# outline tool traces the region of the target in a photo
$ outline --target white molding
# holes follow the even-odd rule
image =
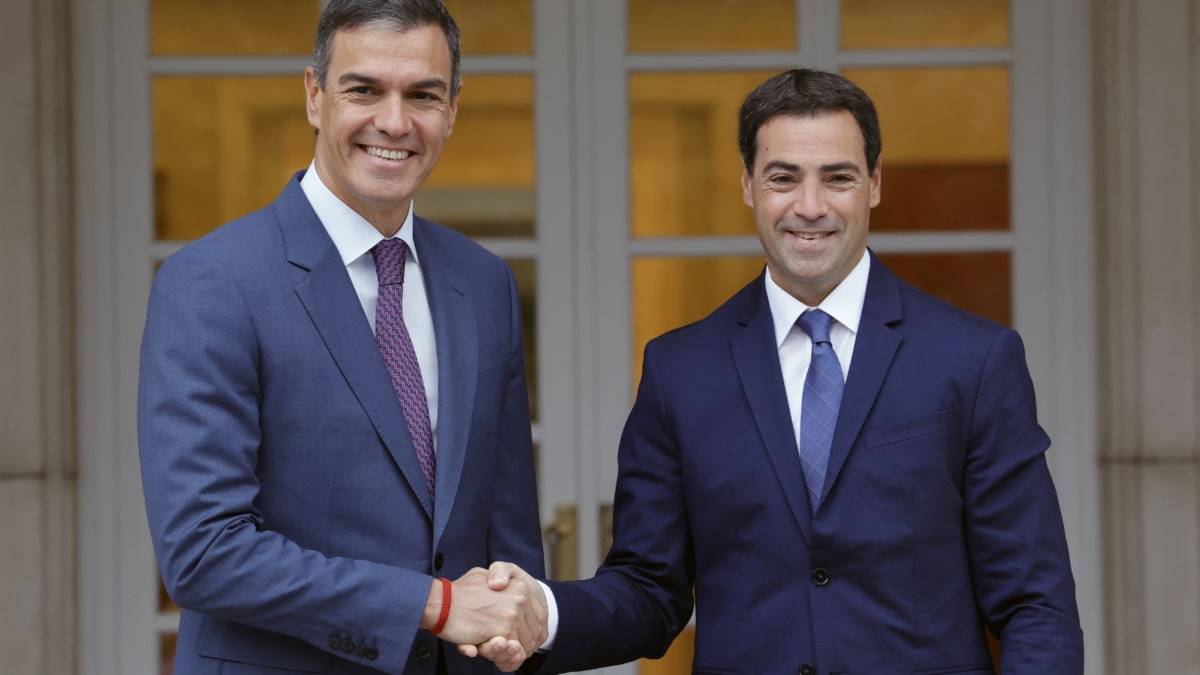
[[[148,58],[149,72],[153,75],[183,75],[194,76],[227,75],[241,76],[274,75],[294,77],[305,70],[312,62],[312,55],[287,55],[283,56],[152,56]],[[533,72],[536,67],[535,56],[462,56],[462,70],[464,74],[523,74]]]
[[[534,437],[539,449],[538,488],[542,522],[552,522],[557,505],[575,502],[579,492],[578,437],[575,389],[578,378],[579,351],[582,347],[575,324],[569,320],[575,310],[576,298],[574,251],[575,242],[573,189],[574,169],[572,107],[571,5],[561,0],[533,0],[534,40],[539,65],[534,78],[537,185],[536,194],[537,228],[537,273],[538,401],[540,433]]]
[[[76,231],[76,255],[78,311],[80,522],[80,627],[79,662],[81,675],[134,674],[157,672],[158,650],[154,626],[157,592],[139,479],[135,422],[137,352],[150,273],[147,251],[150,224],[149,197],[148,79],[145,74],[145,5],[139,0],[76,0],[72,7],[75,46]]]
[[[111,34],[107,29],[112,10],[105,0],[75,0],[72,9],[74,36],[76,175],[76,242],[78,354],[78,442],[80,481],[79,516],[80,539],[79,672],[83,675],[104,675],[120,672],[117,642],[121,627],[111,611],[119,603],[119,590],[112,581],[119,567],[116,533],[119,521],[115,508],[118,479],[114,464],[106,460],[107,449],[115,446],[115,403],[105,383],[112,381],[116,365],[111,355],[115,348],[112,308],[116,289],[110,281],[116,259],[114,251],[112,173],[109,164],[113,156]]]
[[[1051,147],[1050,170],[1056,193],[1049,219],[1053,257],[1049,287],[1054,292],[1053,359],[1044,384],[1054,383],[1048,393],[1054,402],[1058,452],[1052,454],[1073,563],[1081,621],[1085,635],[1086,674],[1105,674],[1103,576],[1100,541],[1101,537],[1098,456],[1096,299],[1095,294],[1096,226],[1094,189],[1092,56],[1091,43],[1091,4],[1085,0],[1062,0],[1044,5],[1050,11],[1051,75]]]
[[[1085,636],[1086,674],[1099,675],[1105,672],[1103,641],[1103,579],[1101,566],[1096,382],[1095,245],[1093,186],[1090,6],[1086,0],[1061,0],[1052,4],[1034,0],[1013,0],[1013,215],[1017,243],[1014,253],[1014,317],[1026,343],[1027,357],[1038,394],[1040,416],[1054,443],[1047,457],[1059,493],[1077,587],[1076,595]]]
[[[584,56],[590,78],[591,127],[576,138],[593,179],[591,194],[593,208],[585,221],[595,261],[589,261],[589,282],[580,303],[593,340],[591,350],[582,352],[591,358],[592,377],[581,381],[578,390],[584,390],[583,382],[592,382],[592,406],[585,414],[591,418],[592,429],[580,447],[584,457],[590,460],[592,481],[586,481],[587,495],[580,495],[586,505],[611,502],[617,474],[616,456],[621,432],[632,402],[633,383],[630,365],[634,362],[632,341],[630,223],[630,144],[628,72],[623,64],[627,48],[627,13],[625,1],[592,4],[589,25],[580,27],[595,36],[591,51]],[[599,535],[594,516],[581,526],[580,560],[599,563]]]

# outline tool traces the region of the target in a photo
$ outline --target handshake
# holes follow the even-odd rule
[[[429,630],[444,640],[458,645],[459,652],[469,657],[481,656],[494,662],[501,672],[514,672],[540,647],[547,637],[548,605],[541,583],[512,563],[496,562],[487,570],[475,567],[452,582],[444,579],[434,581],[420,624],[421,629]]]

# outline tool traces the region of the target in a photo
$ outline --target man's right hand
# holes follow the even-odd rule
[[[540,585],[516,565],[507,565],[502,573],[474,568],[452,583],[450,610],[439,638],[460,645],[459,651],[469,656],[481,654],[497,663],[502,670],[513,671],[538,649],[547,636],[547,604]],[[432,585],[420,628],[428,630],[435,626],[442,609],[442,584],[436,579]]]
[[[505,562],[494,562],[488,569],[488,585],[494,592],[503,592],[515,587],[532,589],[542,609],[541,621],[542,637],[539,646],[545,641],[547,629],[547,602],[540,583],[517,565]],[[476,645],[459,645],[459,652],[469,656],[482,656],[492,661],[501,672],[514,672],[530,657],[536,652],[536,647],[532,650],[526,649],[513,641],[497,636],[484,643]]]

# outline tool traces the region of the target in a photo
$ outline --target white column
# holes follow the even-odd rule
[[[66,3],[59,0],[15,0],[6,5],[0,28],[0,63],[5,63],[6,96],[0,97],[0,242],[0,312],[0,504],[0,620],[0,651],[4,672],[46,674],[75,673],[75,547],[74,410],[71,390],[72,276],[69,237],[71,199],[67,49]]]
[[[1098,267],[1100,360],[1099,366],[1105,547],[1107,622],[1105,640],[1111,672],[1200,675],[1200,418],[1200,272],[1200,204],[1194,196],[1200,186],[1200,17],[1193,0],[1097,0],[1095,53],[1099,112],[1097,163],[1100,225]]]

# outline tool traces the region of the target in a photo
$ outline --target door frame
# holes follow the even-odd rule
[[[145,265],[152,259],[150,105],[146,75],[148,19],[143,0],[73,0],[77,271],[80,584],[80,673],[157,673],[157,632],[170,628],[158,614],[153,561],[140,486],[135,419],[138,347],[150,277]],[[628,137],[626,73],[655,63],[624,54],[624,41],[598,37],[625,34],[622,0],[533,0],[537,46],[536,91],[539,239],[536,245],[541,371],[542,516],[548,521],[557,501],[579,503],[581,575],[588,575],[600,554],[599,506],[610,500],[616,474],[615,449],[631,399],[630,262],[639,252],[629,236],[628,147],[611,139]],[[1099,545],[1095,328],[1090,5],[1084,0],[1012,0],[1013,52],[1013,235],[1014,321],[1024,337],[1042,419],[1056,444],[1048,456],[1063,505],[1085,634],[1103,636],[1102,574]],[[837,67],[836,48],[812,22],[836,16],[837,0],[801,0],[800,28],[815,47],[812,66]],[[1094,638],[1085,644],[1089,675],[1104,673],[1102,641]],[[756,57],[745,59],[744,68],[774,65]],[[737,244],[757,254],[757,242],[750,237]],[[570,321],[547,321],[567,311]]]

